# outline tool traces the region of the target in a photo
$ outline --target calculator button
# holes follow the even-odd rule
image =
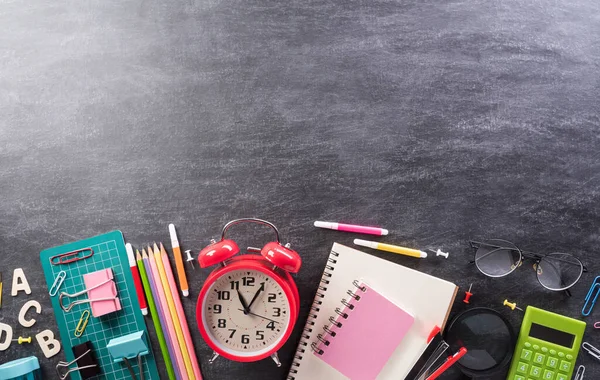
[[[542,378],[544,380],[553,380],[554,378],[554,372],[548,370],[544,370],[544,372]]]
[[[569,379],[566,374],[562,374],[558,373],[555,379],[556,380],[569,380]]]
[[[547,353],[548,352],[548,348],[546,347],[542,347],[541,350],[542,352]]]
[[[532,347],[531,343],[527,342],[526,343],[525,341],[524,346],[528,348]]]
[[[533,362],[539,364],[544,364],[545,355],[544,355],[540,353],[536,353],[534,356]]]
[[[530,361],[532,357],[532,351],[524,349],[523,349],[521,353],[521,354],[520,358],[527,361]]]
[[[573,360],[574,357],[572,355],[568,354],[566,355],[566,359],[571,360]]]
[[[559,360],[557,358],[553,357],[548,357],[546,364],[547,367],[552,368],[557,368]]]
[[[533,345],[533,349],[535,350],[539,350],[540,348],[540,346],[538,345]]]
[[[567,372],[569,372],[571,368],[571,362],[566,361],[562,360],[564,361],[561,361],[559,369],[562,371]]]
[[[540,377],[542,373],[542,369],[540,367],[532,366],[530,371],[529,374],[531,377],[538,378]]]
[[[526,380],[526,378],[520,375],[515,375],[514,380]]]
[[[565,355],[563,352],[559,352],[558,355],[561,359],[562,358],[566,356]]]
[[[527,374],[527,372],[529,365],[525,363],[521,362],[519,362],[517,368],[517,372],[525,374]]]
[[[552,349],[549,351],[551,355],[556,355],[557,353],[557,351]]]

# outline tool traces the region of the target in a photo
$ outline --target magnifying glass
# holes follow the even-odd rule
[[[467,353],[455,365],[463,374],[473,379],[486,378],[500,374],[508,369],[513,353],[516,342],[516,335],[507,319],[495,310],[487,308],[471,308],[456,316],[449,325],[446,331],[445,340],[449,345],[450,351],[454,352],[462,347],[467,348]]]

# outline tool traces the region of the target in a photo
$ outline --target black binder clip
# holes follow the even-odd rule
[[[60,380],[65,380],[70,374],[72,372],[78,371],[82,379],[87,379],[97,375],[100,373],[100,368],[95,358],[92,345],[90,341],[88,341],[72,348],[75,358],[72,362],[66,362],[60,361],[56,366],[56,371]],[[72,368],[69,367],[74,364],[78,365],[76,367]]]

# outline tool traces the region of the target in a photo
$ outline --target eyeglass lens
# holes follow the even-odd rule
[[[540,261],[537,267],[537,276],[540,284],[550,290],[558,291],[567,289],[574,285],[579,279],[583,271],[582,263],[572,255],[564,253],[552,253],[543,257]]]
[[[500,277],[505,276],[512,272],[519,266],[521,259],[521,252],[513,243],[503,240],[496,239],[487,241],[485,244],[480,244],[475,254],[475,263],[479,270],[484,274],[491,277]]]

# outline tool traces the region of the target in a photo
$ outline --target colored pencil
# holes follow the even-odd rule
[[[170,314],[174,324],[180,349],[184,360],[185,366],[188,376],[192,379],[194,379],[194,373],[190,358],[183,335],[182,329],[175,306],[171,291],[169,289],[169,285],[165,270],[157,244],[154,244],[154,256],[156,261],[159,274],[164,291]]]
[[[143,289],[138,268],[136,262],[131,243],[126,243],[126,251],[128,258],[129,263],[132,274],[136,292],[142,314],[147,316],[148,311]]]
[[[175,258],[177,273],[178,282],[181,290],[184,297],[189,297],[189,287],[186,275],[182,256],[181,251],[178,240],[176,230],[174,224],[169,224],[169,230],[172,246],[173,253]]]
[[[187,321],[179,295],[176,288],[172,268],[166,252],[162,243],[161,242],[160,247],[162,259],[165,270],[175,304],[177,313],[181,324],[188,352],[190,356],[194,374],[196,379],[201,380],[202,377],[197,358],[191,336]]]
[[[158,295],[157,301],[158,300],[165,320],[174,354],[175,361],[174,362],[182,379],[186,380],[189,379],[185,365],[181,349],[177,337],[174,320],[171,318],[166,299],[166,297],[158,269],[157,263],[151,247],[148,247],[148,260]]]
[[[152,294],[152,287],[150,283],[145,266],[147,263],[147,255],[144,259],[140,254],[139,250],[136,250],[136,260],[144,290],[149,308],[150,313],[159,343],[161,351],[165,364],[168,376],[170,380],[175,380],[176,378],[174,372],[173,365],[170,358],[171,353],[166,343],[159,316]],[[145,260],[145,264],[143,260]]]

